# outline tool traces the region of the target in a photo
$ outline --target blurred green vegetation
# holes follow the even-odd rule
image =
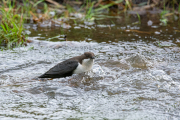
[[[24,23],[29,21],[33,19],[34,23],[41,22],[45,20],[55,20],[59,18],[71,18],[72,14],[80,13],[81,17],[74,19],[73,20],[76,25],[77,23],[76,19],[82,20],[85,21],[93,21],[96,19],[102,19],[116,17],[116,18],[121,16],[118,14],[124,13],[128,10],[129,10],[133,11],[133,7],[139,6],[134,3],[137,0],[100,0],[96,1],[86,0],[78,0],[70,1],[66,0],[66,3],[59,4],[59,3],[53,0],[4,0],[0,1],[0,21],[0,45],[9,48],[25,45],[26,41],[27,35],[25,35]],[[157,1],[147,0],[147,2],[143,2],[139,4],[140,8],[145,10],[145,8],[152,7],[159,7],[162,11],[160,15],[160,20],[162,24],[167,25],[168,21],[167,17],[172,16],[178,16],[180,12],[180,8],[179,1],[177,0],[169,0]],[[139,21],[139,24],[141,24],[141,18],[137,11],[136,13]],[[107,14],[109,13],[114,13],[111,15]],[[51,14],[53,11],[54,15]]]

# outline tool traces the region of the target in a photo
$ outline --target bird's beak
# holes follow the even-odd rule
[[[95,59],[95,56],[94,56],[92,57],[91,58],[91,59]]]

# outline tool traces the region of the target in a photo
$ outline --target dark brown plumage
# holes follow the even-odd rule
[[[58,64],[53,67],[48,71],[42,75],[38,77],[41,78],[59,78],[69,76],[71,76],[75,70],[78,70],[75,68],[78,68],[79,64],[82,65],[84,59],[94,59],[95,57],[94,53],[90,52],[86,52],[80,56],[77,56],[64,61]]]

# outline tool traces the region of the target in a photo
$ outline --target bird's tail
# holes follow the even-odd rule
[[[45,74],[42,75],[37,78],[47,78],[49,77]]]

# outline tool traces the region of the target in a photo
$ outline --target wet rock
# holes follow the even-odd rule
[[[104,77],[104,72],[100,66],[99,65],[95,65],[91,71],[85,73],[75,74],[68,78],[68,85],[71,87],[81,88],[85,90],[92,90],[99,89],[97,82],[98,80],[102,80]]]
[[[173,47],[172,50],[174,53],[179,53],[180,52],[180,48],[178,47]],[[180,42],[178,43],[179,45],[180,43]]]
[[[69,79],[69,85],[72,87],[78,87],[83,89],[85,85],[86,86],[89,86],[96,83],[96,81],[100,79],[101,78],[92,77],[94,76],[87,75],[87,73],[83,73],[79,74],[76,74],[72,76],[73,77]]]
[[[155,76],[155,79],[161,82],[167,81],[166,82],[172,81],[172,78],[168,75],[164,72],[166,71],[160,70],[151,70],[151,73],[154,78]]]
[[[125,70],[130,69],[130,66],[125,62],[127,61],[122,60],[121,62],[112,60],[110,60],[104,63],[102,63],[100,64],[109,68],[110,67],[117,67],[123,69],[127,69]]]
[[[26,91],[32,94],[39,94],[43,92],[43,88],[40,86],[31,88],[30,89]]]
[[[153,22],[154,21],[149,20],[147,23],[148,26],[152,26]]]
[[[45,94],[47,95],[49,99],[55,99],[56,93],[54,91],[50,91]]]
[[[151,64],[144,56],[139,54],[134,54],[136,55],[133,55],[127,58],[123,59],[120,60],[120,63],[125,66],[129,66],[130,67],[131,66],[135,68],[147,69]]]

